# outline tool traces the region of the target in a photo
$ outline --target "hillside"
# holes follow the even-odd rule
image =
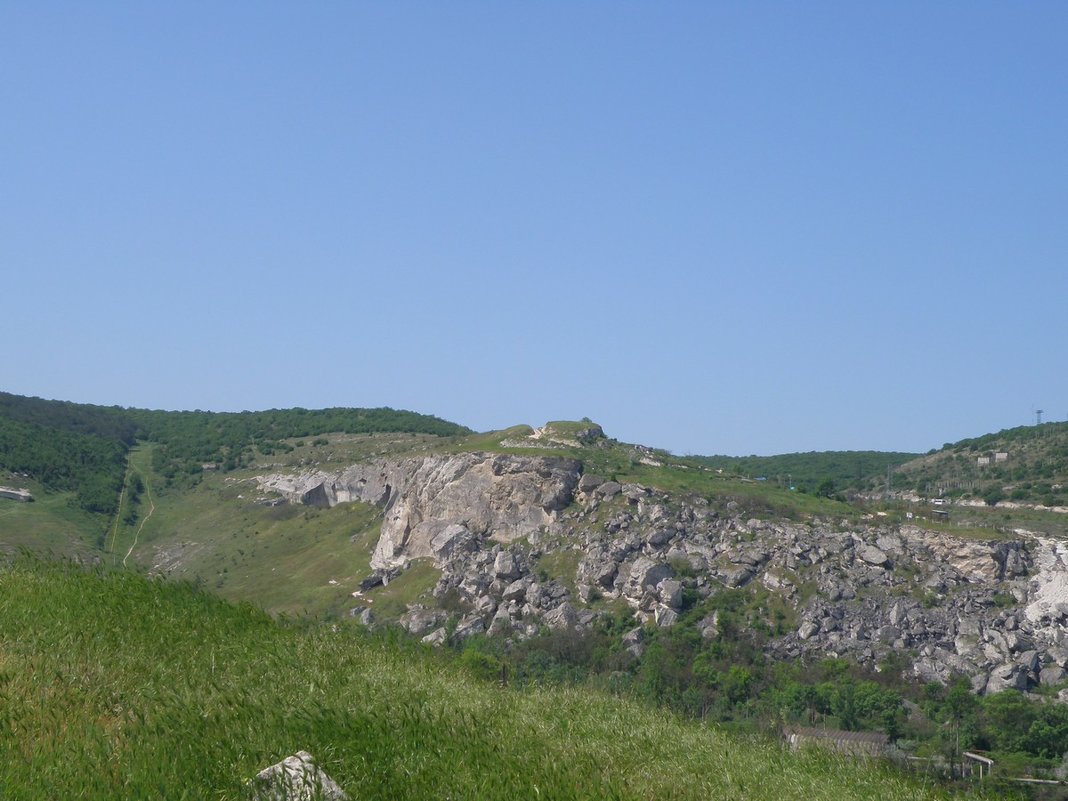
[[[894,482],[897,489],[909,489],[923,497],[967,498],[984,500],[990,505],[1006,500],[1051,507],[1068,505],[1068,423],[1047,423],[1037,426],[1023,426],[957,442],[901,465],[895,472]]]
[[[127,451],[137,441],[153,443],[154,469],[169,482],[193,483],[205,469],[233,469],[248,462],[254,453],[269,454],[292,447],[283,442],[289,438],[313,437],[326,432],[360,433],[389,432],[423,433],[441,437],[471,433],[468,428],[430,416],[390,409],[333,408],[318,410],[295,409],[237,413],[173,412],[98,406],[20,396],[0,392],[0,474],[8,473],[8,482],[20,487],[29,480],[50,491],[73,491],[76,505],[89,512],[113,515],[120,501]]]
[[[22,561],[0,570],[0,667],[4,737],[0,737],[0,785],[9,799],[98,798],[246,798],[245,778],[299,749],[309,750],[354,799],[604,799],[781,799],[786,793],[818,801],[929,799],[945,797],[920,781],[905,780],[873,765],[847,763],[818,755],[794,756],[772,742],[736,740],[712,727],[679,721],[632,702],[587,690],[514,690],[475,679],[420,648],[344,630],[282,626],[248,606],[232,607],[181,584],[150,582],[127,573],[86,573],[61,566]]]
[[[179,413],[167,424],[184,435],[139,439],[126,450],[123,487],[111,517],[79,510],[70,493],[42,490],[37,503],[0,505],[0,548],[27,545],[190,583],[233,601],[248,601],[270,613],[350,629],[397,632],[459,656],[478,675],[511,677],[515,683],[606,687],[657,707],[755,732],[799,724],[884,732],[910,757],[943,767],[960,762],[961,747],[982,748],[1024,771],[1057,775],[1068,731],[1068,653],[1061,634],[1068,610],[1068,518],[1050,510],[959,507],[952,514],[898,499],[865,501],[856,493],[792,491],[789,481],[757,480],[704,460],[613,440],[593,421],[560,421],[482,433],[429,430],[320,432],[311,437],[294,423],[310,414],[296,410],[239,419]],[[220,429],[238,458],[202,464],[189,445]],[[846,469],[857,454],[799,454],[793,464],[834,481],[833,465]],[[960,691],[969,690],[967,730],[962,732]],[[193,469],[171,469],[179,452]],[[895,455],[868,454],[876,462]]]
[[[746,456],[742,457],[712,456],[692,457],[700,464],[756,479],[771,481],[782,486],[791,486],[809,492],[831,493],[848,489],[863,490],[884,486],[887,470],[896,468],[916,458],[918,454],[899,452],[857,451],[825,451],[764,456]]]

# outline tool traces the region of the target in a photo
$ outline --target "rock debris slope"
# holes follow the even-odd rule
[[[793,612],[791,631],[768,642],[772,655],[784,658],[848,656],[874,668],[893,653],[905,658],[915,676],[945,683],[953,674],[967,674],[978,692],[1012,687],[1024,690],[1061,681],[1068,671],[1068,544],[1018,531],[1014,539],[987,542],[966,540],[912,525],[843,524],[817,520],[803,522],[750,519],[732,502],[720,504],[584,474],[579,461],[558,457],[465,453],[362,463],[334,473],[317,471],[260,476],[261,488],[279,493],[291,502],[322,506],[359,500],[383,507],[382,531],[370,564],[386,582],[416,559],[427,558],[443,571],[433,596],[457,595],[467,608],[452,637],[484,632],[516,638],[530,637],[542,626],[580,629],[591,626],[600,613],[590,604],[602,598],[623,600],[633,611],[636,628],[625,637],[632,652],[641,653],[641,625],[675,626],[685,605],[727,588],[761,587],[779,596]],[[443,642],[445,613],[429,602],[412,606],[399,622],[431,642]],[[549,555],[557,565],[570,565],[563,574],[548,575],[536,565]],[[697,622],[703,637],[718,636],[713,616]]]

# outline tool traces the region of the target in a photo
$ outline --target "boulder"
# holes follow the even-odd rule
[[[1064,669],[1058,666],[1050,666],[1042,669],[1039,674],[1039,683],[1045,686],[1049,686],[1058,684],[1064,680],[1068,674]]]
[[[657,562],[645,556],[639,556],[630,568],[626,589],[627,595],[631,597],[640,597],[645,588],[654,588],[659,582],[672,576],[673,572],[671,566],[663,562]]]
[[[410,607],[400,619],[400,625],[413,635],[423,634],[444,622],[446,615],[442,610],[429,609],[420,605]]]
[[[683,586],[680,581],[673,579],[668,579],[658,583],[660,602],[671,609],[678,610],[681,608],[683,600]]]
[[[1030,650],[1020,653],[1014,662],[1025,671],[1037,672],[1040,666],[1040,659],[1037,650]]]
[[[729,555],[730,562],[754,568],[766,562],[770,555],[766,549],[753,545],[748,545]]]
[[[454,636],[458,639],[465,639],[471,636],[485,632],[486,627],[482,617],[476,614],[469,614],[460,620],[454,632]]]
[[[286,759],[259,772],[249,783],[254,801],[348,801],[348,795],[316,763],[313,757],[307,751],[300,751]]]
[[[622,641],[626,650],[636,658],[640,658],[644,652],[645,648],[645,636],[644,629],[639,626],[629,631],[623,636]]]
[[[985,688],[986,694],[992,694],[1008,689],[1026,691],[1029,686],[1028,670],[1015,663],[1005,663],[992,670]]]
[[[486,633],[490,636],[497,636],[511,630],[512,626],[512,608],[503,605],[498,608]]]
[[[662,527],[651,530],[646,537],[646,542],[651,546],[655,548],[659,548],[671,541],[676,536],[676,532],[675,528]]]
[[[544,619],[546,625],[553,629],[565,629],[572,628],[576,625],[578,618],[576,611],[570,603],[564,602],[559,606],[545,614]]]
[[[678,620],[678,613],[673,609],[664,605],[659,605],[655,608],[654,615],[654,619],[657,625],[662,628],[667,628],[673,626]]]
[[[882,567],[887,566],[889,559],[885,552],[877,547],[870,545],[865,545],[858,550],[857,555],[861,560],[870,565],[878,567]]]
[[[517,564],[514,554],[508,551],[502,551],[495,557],[493,568],[493,574],[498,578],[511,581],[518,578],[521,572]]]
[[[747,583],[753,576],[755,572],[754,568],[749,565],[736,565],[725,569],[721,572],[722,580],[728,587],[735,588],[740,587]]]
[[[506,601],[521,602],[525,600],[528,589],[533,583],[532,577],[524,577],[514,581],[505,588],[502,594],[502,598]]]
[[[597,493],[606,499],[614,497],[621,493],[622,487],[618,482],[612,481],[606,481],[597,488]]]
[[[447,641],[448,637],[445,627],[440,627],[426,636],[422,637],[421,641],[426,644],[436,647],[439,647]]]
[[[805,620],[800,625],[797,632],[799,639],[806,640],[810,639],[820,632],[820,625],[817,621],[811,620]]]
[[[716,611],[701,619],[696,625],[703,639],[713,639],[719,636],[719,613]]]
[[[581,564],[578,572],[580,576],[593,585],[608,589],[612,587],[618,571],[618,565],[604,549],[599,549],[590,553]]]
[[[893,534],[883,534],[876,539],[876,547],[882,551],[897,554],[903,553],[903,543],[901,537]]]
[[[583,474],[578,482],[577,489],[581,492],[588,493],[604,484],[604,479],[600,476],[593,474]]]

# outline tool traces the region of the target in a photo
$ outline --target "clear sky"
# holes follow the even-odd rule
[[[916,450],[1033,421],[1068,418],[1068,4],[1062,2],[485,2],[1,3],[0,25],[0,390],[107,405],[213,410],[384,405],[435,414],[481,430],[590,416],[615,437],[687,453],[765,454],[826,449]]]

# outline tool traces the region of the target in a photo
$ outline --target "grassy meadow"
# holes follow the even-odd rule
[[[0,498],[0,552],[12,553],[24,548],[64,557],[84,559],[97,556],[104,542],[107,520],[77,507],[73,502],[74,492],[48,492],[34,482],[22,482],[33,493],[35,500],[29,504]]]
[[[766,799],[799,798],[833,801],[943,798],[942,792],[870,764],[857,764],[818,754],[792,755],[770,740],[737,740],[709,726],[683,721],[645,706],[582,689],[515,690],[481,682],[464,674],[458,665],[416,645],[329,625],[282,625],[249,605],[235,606],[183,583],[151,581],[125,571],[84,571],[72,566],[20,560],[0,570],[0,786],[6,799],[104,798],[239,799],[247,797],[244,781],[262,768],[298,750],[308,749],[354,799]]]

